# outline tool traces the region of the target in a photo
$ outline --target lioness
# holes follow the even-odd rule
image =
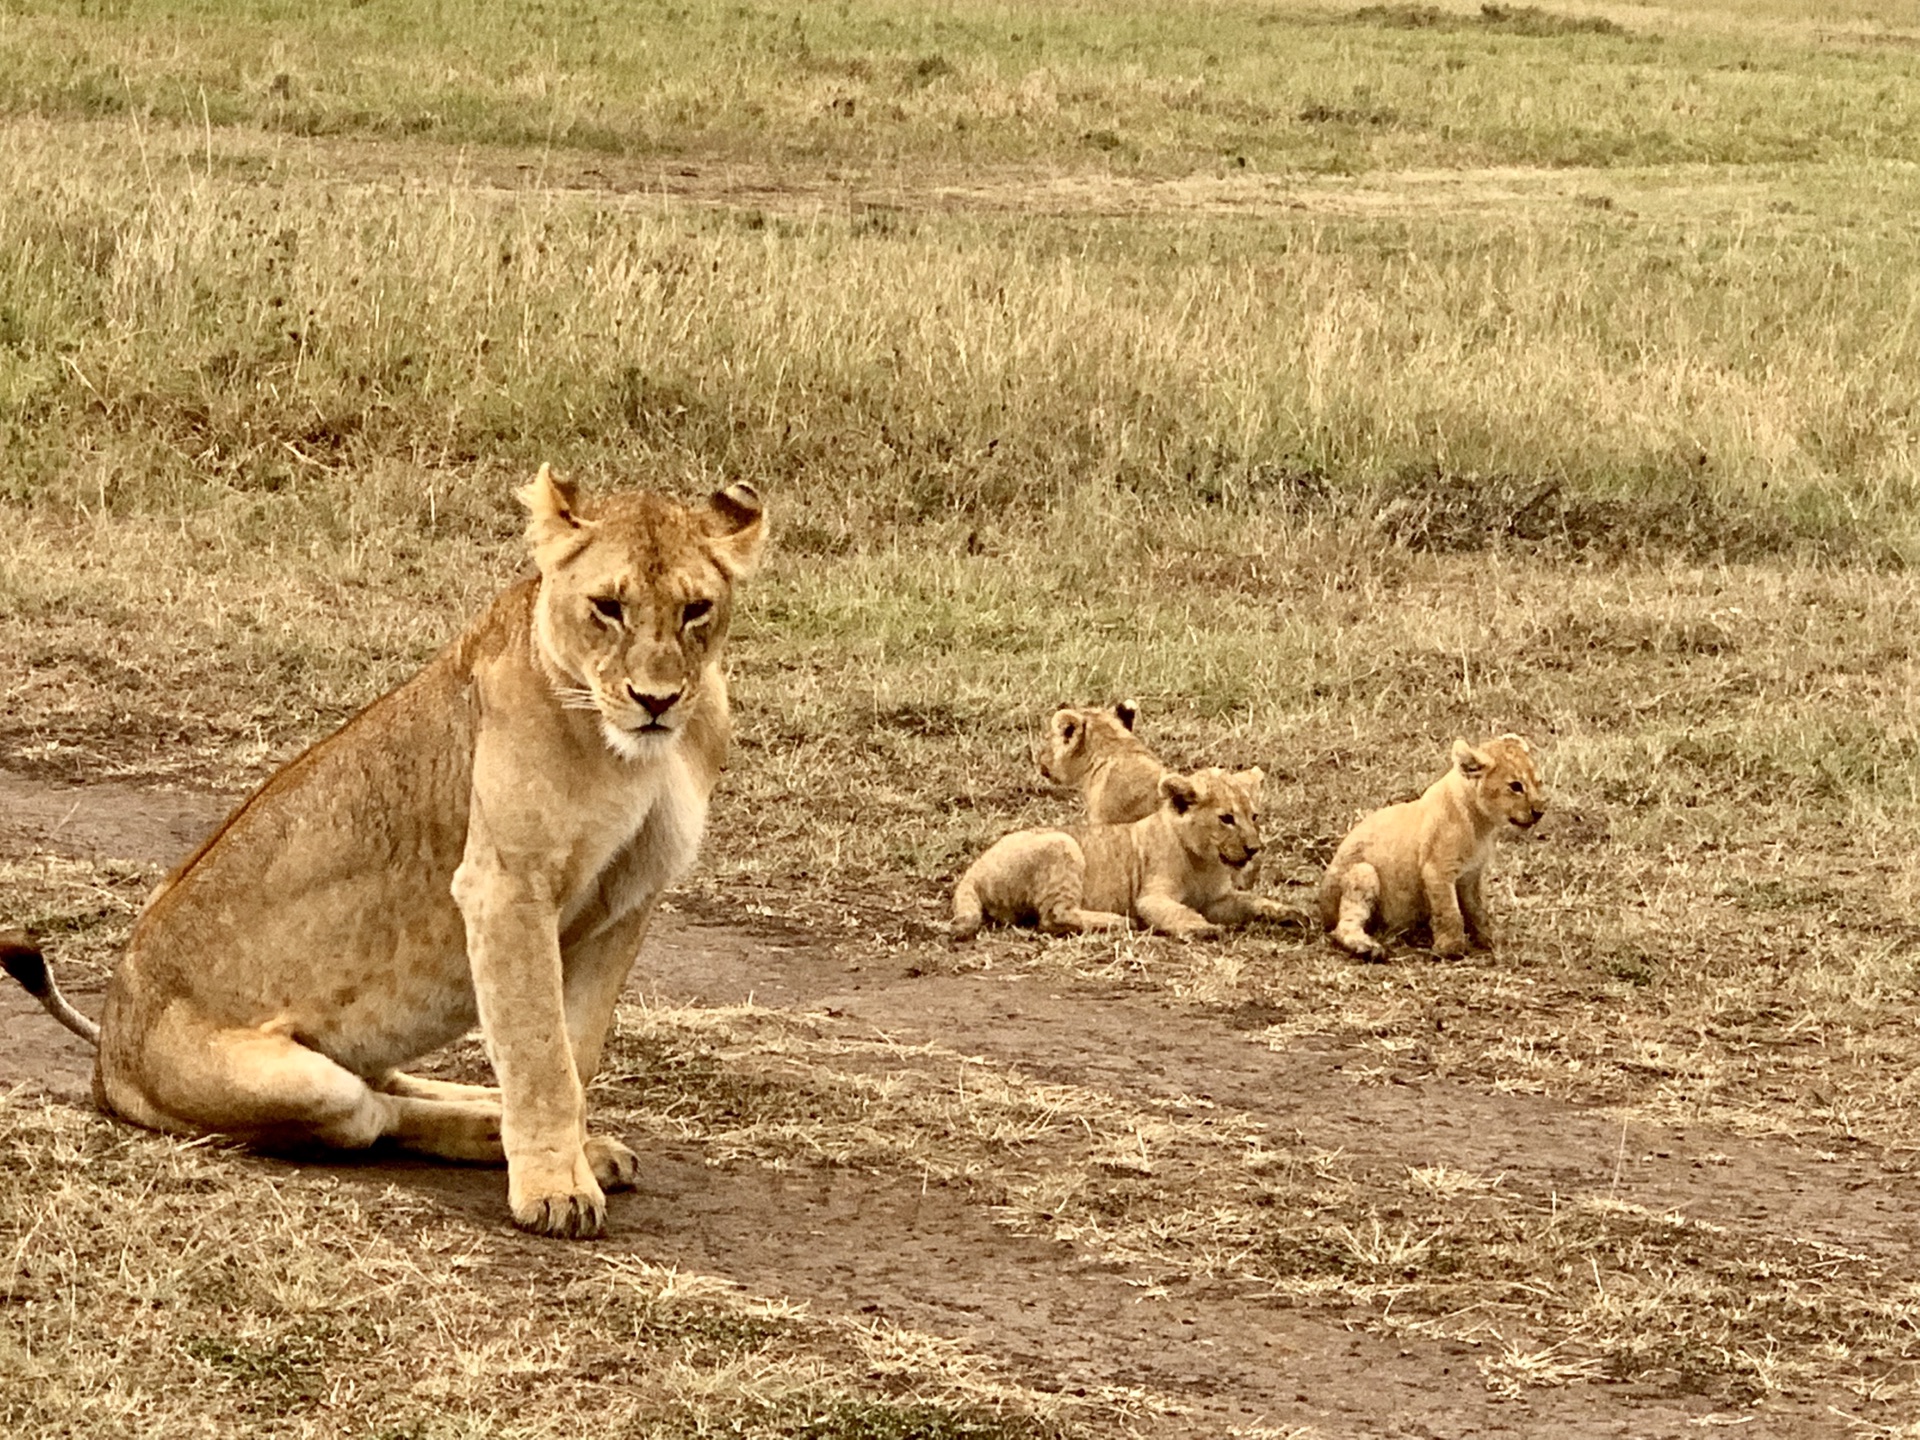
[[[1470,941],[1492,949],[1493,935],[1483,896],[1483,875],[1498,834],[1532,828],[1545,810],[1541,782],[1526,740],[1506,733],[1475,748],[1456,738],[1451,751],[1452,768],[1416,800],[1389,806],[1368,815],[1342,840],[1321,883],[1318,900],[1321,921],[1337,945],[1364,959],[1380,959],[1385,951],[1368,929],[1391,935],[1426,919],[1431,925],[1433,952],[1446,958],[1465,954]]]
[[[102,1108],[159,1131],[221,1133],[264,1144],[360,1148],[383,1138],[436,1157],[507,1164],[511,1216],[524,1229],[569,1237],[601,1232],[607,1188],[632,1185],[638,1160],[623,1143],[586,1133],[582,1096],[657,898],[693,862],[731,733],[722,659],[735,580],[755,567],[764,543],[763,505],[750,486],[736,485],[691,508],[645,493],[585,502],[545,467],[519,492],[537,574],[513,586],[420,672],[273,776],[155,891],[109,984],[97,1036],[94,1096]],[[462,1034],[478,1020],[499,1089],[417,1079],[396,1068]],[[13,941],[0,958],[80,1034],[36,950]]]
[[[1159,808],[1131,824],[1020,831],[1001,838],[971,865],[957,885],[953,901],[953,935],[960,940],[975,936],[987,917],[1006,924],[1032,923],[1051,934],[1127,926],[1130,916],[1151,928],[1182,938],[1206,937],[1256,918],[1288,918],[1292,912],[1275,901],[1236,890],[1232,880],[1260,850],[1256,805],[1262,773],[1257,769],[1234,773],[1215,767],[1184,776],[1169,773],[1158,782]]]
[[[1032,746],[1033,761],[1043,777],[1054,784],[1079,788],[1085,801],[1089,821],[1096,824],[1125,824],[1151,815],[1160,803],[1159,782],[1170,769],[1132,732],[1138,708],[1124,699],[1109,708],[1062,708],[1053,715],[1047,735]]]

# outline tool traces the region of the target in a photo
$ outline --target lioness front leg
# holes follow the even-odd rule
[[[530,1231],[572,1238],[598,1235],[604,1227],[605,1197],[585,1150],[583,1089],[575,1067],[566,1023],[557,912],[551,885],[507,867],[474,826],[452,890],[465,921],[468,954],[483,1037],[502,1091],[501,1137],[508,1168],[509,1205],[515,1223]]]
[[[564,990],[567,1029],[576,1071],[583,1088],[597,1075],[619,996],[645,939],[657,896],[649,896],[641,906],[611,921],[602,917],[597,927],[578,937],[563,938]],[[632,1189],[637,1182],[640,1162],[635,1152],[620,1140],[589,1133],[584,1146],[594,1176],[604,1190]]]
[[[1495,948],[1493,927],[1484,901],[1483,884],[1484,871],[1477,871],[1458,880],[1456,889],[1469,943],[1488,950]]]
[[[1443,958],[1456,958],[1465,954],[1467,950],[1465,923],[1456,884],[1456,875],[1448,869],[1430,864],[1422,869],[1422,884],[1428,904],[1433,953]]]

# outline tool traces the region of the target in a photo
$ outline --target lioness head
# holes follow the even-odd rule
[[[1217,860],[1235,871],[1243,868],[1259,853],[1261,842],[1257,817],[1257,800],[1264,773],[1256,768],[1234,773],[1212,766],[1189,775],[1169,774],[1162,777],[1159,787],[1163,810],[1171,814],[1183,848],[1197,861],[1204,864]]]
[[[1539,821],[1545,809],[1543,786],[1526,740],[1517,734],[1505,734],[1474,747],[1456,738],[1452,748],[1452,763],[1467,782],[1474,807],[1490,819],[1526,830]]]
[[[526,535],[541,577],[535,624],[539,651],[564,705],[597,711],[604,740],[617,755],[634,760],[676,740],[720,656],[729,625],[732,583],[756,566],[766,534],[761,500],[751,487],[740,483],[714,494],[704,506],[689,507],[649,493],[629,493],[589,504],[545,467],[518,494],[529,513]]]
[[[1061,708],[1052,718],[1047,735],[1032,745],[1032,757],[1043,778],[1065,787],[1080,784],[1095,761],[1121,742],[1130,740],[1138,709],[1130,702],[1122,700],[1108,709],[1084,708]]]

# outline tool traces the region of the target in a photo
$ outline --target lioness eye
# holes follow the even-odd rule
[[[683,610],[682,621],[683,627],[690,626],[707,617],[712,609],[712,602],[705,599],[697,599],[686,604]]]
[[[593,610],[600,617],[616,624],[622,621],[624,613],[622,602],[616,598],[608,597],[594,597],[590,601]]]

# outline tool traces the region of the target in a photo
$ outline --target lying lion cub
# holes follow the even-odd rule
[[[1279,903],[1234,889],[1234,876],[1261,848],[1255,809],[1262,773],[1257,769],[1234,773],[1215,767],[1186,776],[1167,774],[1158,782],[1159,808],[1131,824],[1020,831],[1002,838],[971,865],[955,888],[952,932],[958,940],[974,937],[988,917],[1005,924],[1031,923],[1051,934],[1127,926],[1130,916],[1148,927],[1182,938],[1206,937],[1256,918],[1288,918],[1292,912]]]
[[[1053,715],[1047,737],[1033,746],[1033,761],[1043,777],[1053,783],[1081,790],[1090,822],[1097,824],[1125,824],[1151,815],[1160,804],[1159,782],[1170,770],[1132,732],[1138,709],[1129,701],[1119,701],[1111,709],[1062,708]]]
[[[1491,949],[1494,939],[1483,896],[1483,877],[1496,837],[1513,829],[1527,830],[1539,820],[1544,808],[1541,782],[1525,739],[1508,733],[1474,748],[1457,739],[1452,746],[1453,768],[1414,801],[1388,806],[1363,819],[1340,844],[1322,882],[1318,899],[1321,922],[1336,944],[1362,958],[1379,959],[1385,951],[1368,929],[1390,936],[1426,919],[1431,925],[1433,952],[1446,958],[1464,954],[1470,941]]]
[[[103,1108],[158,1131],[219,1133],[265,1144],[360,1149],[382,1139],[448,1159],[506,1164],[513,1221],[534,1232],[585,1237],[603,1229],[605,1188],[632,1185],[639,1161],[623,1143],[587,1133],[582,1098],[658,896],[693,862],[731,734],[722,661],[736,579],[755,567],[765,535],[761,500],[739,484],[692,508],[646,493],[586,503],[545,468],[520,493],[537,575],[511,587],[419,673],[274,775],[154,892],[111,980],[97,1028],[61,1000],[37,949],[13,937],[0,944],[0,961],[70,1027],[98,1044],[93,1092]],[[397,1068],[459,1036],[478,1021],[500,1088],[418,1079]]]

